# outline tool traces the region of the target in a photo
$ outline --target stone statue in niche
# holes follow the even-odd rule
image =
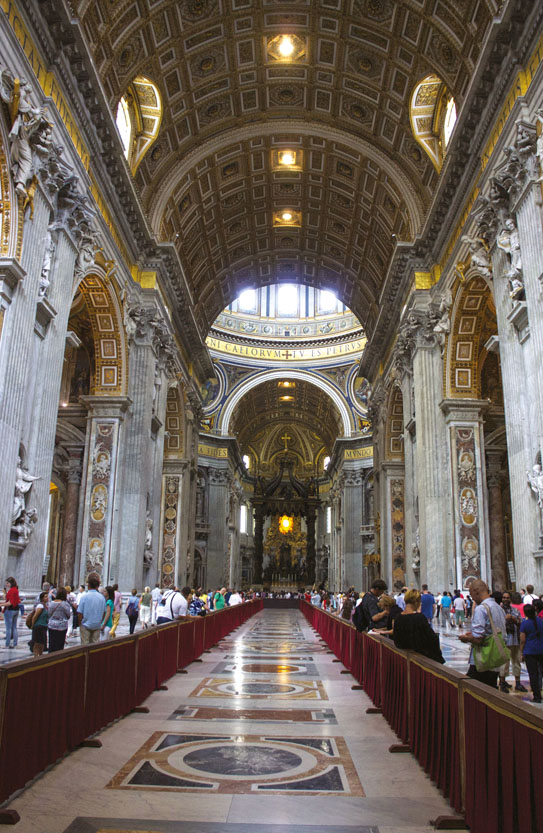
[[[541,175],[537,181],[538,182],[543,182],[543,108],[539,108],[535,114],[536,118],[536,122],[540,127],[540,131],[536,143],[536,155],[539,165],[540,173]]]
[[[532,471],[526,471],[527,479],[533,492],[537,495],[537,502],[541,511],[543,508],[543,474],[541,464],[536,464],[532,467]]]
[[[152,544],[153,532],[152,534],[153,521],[148,510],[147,512],[146,523],[145,541],[143,559],[144,566],[149,567],[152,565],[154,556],[152,550]]]
[[[439,314],[440,318],[433,328],[433,332],[437,334],[438,340],[443,352],[446,336],[450,331],[450,311],[453,302],[452,295],[449,289],[446,289],[441,297],[439,307]]]
[[[52,258],[55,250],[55,245],[50,231],[48,231],[45,242],[45,249],[43,262],[40,277],[38,293],[39,297],[47,297],[50,282],[49,278],[51,267]]]
[[[26,509],[26,502],[27,496],[31,489],[34,482],[42,478],[30,475],[27,469],[22,466],[22,462],[20,456],[18,458],[16,473],[14,501],[12,515],[12,526],[15,525]]]
[[[483,238],[474,238],[467,236],[463,236],[461,241],[469,245],[471,257],[471,264],[482,277],[488,279],[492,278],[491,264],[487,246]]]
[[[513,300],[517,300],[521,299],[524,293],[524,287],[522,279],[522,265],[519,236],[517,227],[515,222],[512,218],[508,218],[505,222],[503,228],[497,238],[497,245],[501,250],[505,252],[509,262],[509,268],[505,275],[509,279],[510,291],[510,296]]]
[[[9,136],[12,164],[11,168],[17,194],[28,204],[31,198],[29,189],[34,173],[32,150],[30,141],[34,133],[49,126],[45,118],[41,107],[37,107],[31,102],[32,87],[18,78],[13,78],[12,74],[6,69],[0,69],[0,97],[9,107],[11,125]]]
[[[26,545],[38,520],[37,508],[24,509],[16,523],[11,526],[11,532],[17,534],[16,543]]]
[[[415,540],[412,546],[412,570],[416,571],[420,570],[420,535],[419,528],[417,525],[415,536]]]

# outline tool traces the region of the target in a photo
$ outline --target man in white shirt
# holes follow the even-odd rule
[[[157,583],[153,589],[151,593],[152,600],[151,609],[151,624],[156,624],[157,614],[157,609],[158,605],[162,598],[162,593],[160,589],[160,585]]]
[[[526,587],[526,594],[522,597],[523,604],[533,604],[534,601],[538,599],[538,596],[534,594],[534,589],[533,585],[529,584]]]
[[[156,622],[158,625],[185,618],[188,611],[188,606],[192,597],[191,588],[187,586],[180,592],[175,589],[166,591],[163,596],[162,601],[158,608],[158,614]]]
[[[405,603],[404,596],[408,589],[407,587],[403,587],[401,591],[395,598],[396,603],[401,610],[405,610]]]
[[[229,596],[228,606],[235,606],[242,603],[242,599],[240,594],[239,591],[235,591]]]

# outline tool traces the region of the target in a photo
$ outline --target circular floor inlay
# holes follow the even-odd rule
[[[197,749],[189,752],[183,757],[183,762],[194,769],[208,773],[224,775],[248,776],[276,774],[299,766],[302,760],[300,756],[284,749],[271,748],[267,746],[247,745],[234,744],[236,745]]]

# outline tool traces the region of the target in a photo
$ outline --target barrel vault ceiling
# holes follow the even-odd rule
[[[217,315],[244,287],[284,281],[301,282],[336,291],[369,332],[377,316],[379,296],[397,240],[412,241],[420,230],[438,177],[429,159],[412,137],[408,106],[415,84],[431,72],[440,76],[461,106],[497,4],[492,0],[297,0],[124,0],[74,0],[73,5],[113,110],[136,76],[145,76],[158,85],[164,113],[158,138],[137,169],[136,184],[158,239],[176,243],[193,297],[195,317],[200,333],[205,336]],[[286,62],[273,55],[273,38],[286,33],[297,39],[296,56]],[[298,152],[299,170],[276,170],[276,151],[288,148]],[[295,213],[296,225],[274,227],[274,216],[287,209]]]

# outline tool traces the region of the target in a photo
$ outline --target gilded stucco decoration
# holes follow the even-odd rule
[[[446,396],[452,398],[481,398],[481,370],[488,354],[485,345],[488,338],[497,331],[497,327],[491,294],[487,284],[483,277],[468,278],[465,284],[460,284],[454,306],[451,325],[451,331],[446,350],[445,375]]]
[[[387,459],[404,460],[404,430],[403,399],[402,392],[398,386],[394,386],[389,397],[386,426],[386,438],[385,455]]]
[[[85,301],[92,328],[95,350],[95,372],[92,390],[93,395],[111,395],[124,393],[127,385],[127,363],[124,331],[121,324],[118,300],[110,281],[97,272],[87,275],[79,284],[78,288]]]

